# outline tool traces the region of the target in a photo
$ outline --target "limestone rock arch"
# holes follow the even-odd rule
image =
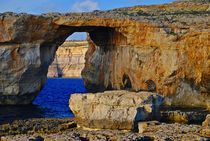
[[[128,74],[134,92],[143,90],[148,91],[148,80],[152,80],[155,85],[155,91],[165,96],[165,103],[169,105],[179,106],[200,107],[209,107],[210,103],[209,99],[210,85],[210,71],[209,56],[210,48],[209,44],[210,30],[208,25],[210,20],[209,11],[209,2],[199,4],[192,2],[176,2],[159,6],[140,6],[104,11],[95,11],[91,13],[71,13],[63,14],[55,13],[38,15],[7,13],[0,14],[0,104],[27,104],[31,102],[43,86],[46,79],[47,70],[49,65],[53,60],[56,50],[65,40],[70,35],[75,32],[88,32],[90,37],[89,42],[89,48],[86,54],[86,62],[82,74],[86,87],[92,91],[96,91],[110,89],[121,89],[123,84],[123,75]]]

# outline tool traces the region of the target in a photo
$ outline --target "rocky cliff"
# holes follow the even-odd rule
[[[47,76],[50,77],[81,77],[81,72],[84,67],[85,59],[84,61],[86,50],[87,52],[88,46],[88,42],[86,41],[66,41],[57,49],[53,63],[49,66],[48,72]]]
[[[130,89],[136,91],[150,91],[159,93],[165,97],[165,104],[169,105],[185,107],[202,107],[206,108],[210,106],[210,47],[209,43],[210,31],[210,3],[206,1],[187,2],[175,2],[170,4],[151,6],[140,6],[103,11],[95,11],[91,13],[73,13],[61,14],[57,13],[45,14],[37,16],[26,14],[4,13],[0,15],[0,85],[0,104],[25,104],[30,103],[42,87],[46,79],[48,68],[54,58],[56,49],[63,43],[68,36],[75,32],[89,32],[89,46],[85,59],[85,67],[82,72],[82,76],[85,82],[86,87],[91,91],[102,91],[106,89]]]

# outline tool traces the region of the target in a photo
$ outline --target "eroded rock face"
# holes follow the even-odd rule
[[[67,78],[65,77],[81,78],[81,72],[84,67],[85,59],[84,61],[86,50],[87,52],[88,46],[88,42],[86,41],[65,41],[58,49],[56,52],[55,58],[53,62],[49,67],[47,76],[50,77],[62,77]]]
[[[201,124],[205,127],[206,127],[210,128],[210,115],[209,113],[206,117],[205,121]]]
[[[205,121],[202,123],[203,129],[202,128],[201,133],[204,135],[208,135],[206,136],[210,137],[210,115],[209,113],[206,117]]]
[[[138,121],[150,120],[156,117],[157,113],[158,113],[159,107],[162,103],[163,99],[160,95],[154,93],[148,92],[140,92],[138,93],[126,91],[107,91],[103,93],[99,93],[93,94],[89,93],[87,94],[75,94],[71,95],[70,102],[70,107],[76,118],[79,125],[90,128],[109,129],[116,129],[129,130],[134,129],[137,125]]]
[[[37,16],[25,14],[4,13],[0,15],[0,85],[0,104],[23,104],[30,103],[34,97],[44,84],[46,78],[48,67],[53,60],[55,52],[59,45],[63,43],[66,38],[74,32],[88,32],[90,37],[89,42],[89,48],[86,54],[86,60],[85,67],[82,72],[82,76],[85,82],[86,87],[91,91],[102,91],[108,89],[131,89],[137,91],[141,90],[157,92],[165,96],[165,104],[168,105],[184,107],[200,107],[209,108],[210,102],[210,63],[209,59],[210,53],[209,39],[210,35],[209,23],[210,19],[209,12],[209,2],[189,1],[191,2],[177,2],[170,4],[155,6],[139,6],[128,8],[117,9],[108,11],[95,11],[91,13],[67,14],[58,14],[54,13]]]
[[[208,110],[204,109],[191,109],[193,108],[188,109],[184,108],[185,109],[166,107],[161,107],[160,114],[160,120],[164,122],[174,123],[191,124],[201,124],[205,119],[209,112]]]
[[[64,36],[68,36],[69,32],[68,30],[64,30],[65,28],[53,24],[51,18],[40,16],[36,16],[24,14],[17,15],[12,13],[5,13],[0,15],[0,79],[0,104],[30,104],[35,97],[38,93],[44,84],[46,79],[48,67],[52,61],[56,50],[58,45],[59,45],[65,40]],[[59,33],[56,31],[60,30]]]

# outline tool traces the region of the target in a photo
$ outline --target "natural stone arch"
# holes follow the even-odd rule
[[[19,78],[15,78],[18,84],[14,87],[10,87],[6,92],[4,88],[2,90],[6,96],[2,95],[1,96],[0,104],[30,104],[37,95],[43,86],[47,78],[47,73],[49,65],[51,64],[54,58],[57,49],[65,40],[69,36],[75,32],[87,32],[89,35],[89,42],[92,42],[94,46],[90,47],[89,50],[95,49],[94,54],[88,54],[91,56],[86,55],[87,61],[96,71],[89,69],[88,65],[82,72],[83,77],[88,90],[96,92],[97,91],[102,91],[106,89],[104,85],[104,81],[101,75],[103,73],[107,73],[100,69],[104,67],[102,65],[103,55],[110,52],[114,47],[116,43],[112,41],[114,41],[115,36],[118,36],[114,28],[99,26],[81,26],[61,25],[57,27],[52,26],[47,28],[53,28],[53,30],[49,32],[49,37],[45,32],[37,36],[36,33],[31,35],[33,37],[14,37],[14,44],[10,44],[6,44],[6,46],[13,46],[17,44],[21,47],[17,47],[18,52],[13,49],[8,50],[12,52],[12,59],[16,62],[17,59],[21,60],[21,52],[26,55],[26,61],[28,61],[29,66],[25,67],[19,75]],[[25,29],[21,29],[27,32],[34,31],[34,28],[41,31],[45,29],[47,25],[42,25],[44,21],[39,21],[41,25],[40,25],[35,21],[39,25],[35,25],[28,31]],[[26,24],[23,28],[29,23],[28,19],[21,24]],[[41,38],[46,38],[41,42]],[[95,80],[90,80],[90,76]],[[44,33],[46,36],[42,37]],[[30,42],[36,42],[34,44]],[[93,58],[95,59],[90,59],[89,57]],[[32,58],[27,58],[29,56]]]
[[[57,13],[45,14],[37,16],[28,14],[22,14],[6,13],[0,14],[0,104],[25,104],[29,103],[42,87],[46,79],[48,65],[52,62],[55,51],[59,45],[61,45],[68,36],[74,32],[79,31],[90,32],[91,46],[87,53],[85,69],[83,71],[83,76],[87,88],[91,90],[121,89],[122,79],[125,72],[132,79],[132,91],[149,90],[146,81],[151,79],[155,84],[155,92],[159,93],[167,97],[166,100],[167,105],[209,108],[209,93],[210,89],[209,82],[209,72],[210,68],[209,59],[209,22],[210,20],[208,8],[210,3],[202,3],[202,5],[192,2],[184,2],[184,9],[178,1],[167,5],[142,7],[142,6],[104,11],[95,11],[91,13],[73,13],[61,14]],[[107,29],[104,34],[107,40],[100,48],[101,43],[101,39],[95,34],[102,33],[103,28]],[[29,83],[28,89],[19,83]],[[30,77],[30,81],[25,79],[25,77]]]

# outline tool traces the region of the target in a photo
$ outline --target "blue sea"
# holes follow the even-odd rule
[[[11,121],[17,119],[39,118],[59,118],[74,117],[73,113],[70,111],[69,104],[69,99],[72,93],[86,93],[86,90],[84,86],[83,80],[78,78],[49,78],[46,83],[44,87],[37,97],[36,98],[31,105],[23,106],[0,106],[0,122],[4,122]]]

